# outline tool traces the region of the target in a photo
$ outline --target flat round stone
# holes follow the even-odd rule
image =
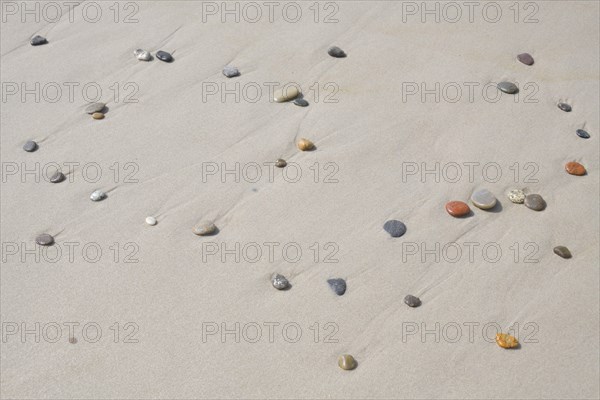
[[[222,71],[223,75],[224,75],[229,78],[235,77],[240,75],[239,69],[233,66],[225,66]]]
[[[525,198],[524,202],[525,206],[535,211],[541,211],[545,209],[546,207],[546,203],[544,199],[540,195],[536,194],[530,194],[525,197]]]
[[[274,101],[280,103],[289,101],[295,99],[300,93],[299,89],[295,85],[291,85],[280,89],[277,89],[274,93]]]
[[[504,81],[497,84],[497,88],[501,91],[508,94],[514,94],[518,92],[519,90],[517,86],[513,83]]]
[[[556,246],[553,250],[555,254],[565,259],[569,259],[573,256],[572,255],[570,251],[567,247],[563,246]]]
[[[569,104],[565,103],[558,103],[557,107],[563,111],[567,112],[571,112],[572,111],[572,107]]]
[[[103,111],[106,105],[107,104],[100,102],[96,102],[98,103],[92,103],[88,105],[85,109],[85,112],[89,114],[99,113],[99,112]]]
[[[33,46],[37,46],[42,45],[47,43],[47,39],[39,35],[37,35],[32,38],[31,37],[30,44]]]
[[[156,218],[150,216],[146,218],[145,221],[148,225],[153,226],[157,224],[157,222]]]
[[[333,57],[338,58],[342,58],[346,57],[346,53],[340,48],[336,46],[333,46],[328,49],[328,54]]]
[[[338,279],[328,279],[327,282],[332,290],[339,296],[341,296],[345,294],[347,287],[345,280],[340,278],[336,278]]]
[[[169,63],[173,61],[173,58],[171,54],[167,52],[160,50],[156,52],[156,58],[157,58],[162,61],[167,62]]]
[[[528,53],[522,53],[517,56],[517,59],[522,63],[530,66],[534,64],[534,60],[532,56]]]
[[[217,229],[216,225],[212,222],[210,221],[201,221],[200,223],[196,225],[193,229],[193,233],[196,235],[201,236],[206,236],[211,235],[215,233]]]
[[[346,354],[344,354],[339,356],[338,361],[338,365],[341,369],[346,370],[352,370],[356,368],[357,367],[357,363],[353,356]]]
[[[277,159],[275,163],[275,166],[279,168],[284,168],[287,164],[287,162],[285,160],[281,159]]]
[[[301,98],[296,98],[293,102],[294,105],[302,107],[307,107],[309,104],[305,99]]]
[[[525,200],[525,194],[523,190],[519,189],[514,189],[509,192],[507,196],[512,203],[519,204],[523,204]]]
[[[282,275],[278,274],[274,274],[271,280],[273,287],[277,289],[278,290],[284,290],[288,289],[290,285],[288,280]]]
[[[134,54],[138,60],[143,61],[151,61],[152,57],[151,53],[142,49],[136,49],[134,52]]]
[[[391,237],[399,237],[403,236],[406,232],[407,228],[405,224],[403,222],[396,220],[390,220],[386,222],[385,221],[383,228],[386,232],[390,234]]]
[[[569,174],[578,176],[582,176],[586,174],[586,170],[584,166],[581,164],[577,162],[569,162],[565,165],[565,169]]]
[[[96,190],[90,195],[90,199],[95,202],[100,201],[106,198],[106,194],[102,191],[100,190]]]
[[[54,243],[54,239],[51,235],[44,233],[39,235],[38,235],[35,240],[38,245],[45,246],[49,246],[53,244]]]
[[[30,140],[26,142],[23,147],[23,150],[27,152],[33,152],[37,150],[38,148],[38,146],[36,142],[32,140]]]
[[[98,120],[103,119],[105,115],[104,114],[99,112],[96,112],[92,114],[92,118]]]
[[[404,298],[404,302],[410,307],[419,307],[421,304],[421,300],[417,297],[412,295],[408,295]]]
[[[445,206],[446,211],[452,216],[457,217],[461,217],[466,215],[470,213],[470,207],[465,203],[461,201],[449,201]]]
[[[582,129],[578,129],[577,128],[576,133],[580,138],[587,139],[591,138],[590,137],[589,133],[586,131]]]
[[[519,343],[517,339],[513,336],[503,333],[497,333],[496,338],[496,343],[501,347],[506,349],[515,348],[519,345]]]
[[[471,197],[471,202],[477,207],[481,209],[486,210],[493,208],[496,205],[497,201],[496,197],[492,193],[486,189],[481,189],[474,192]]]
[[[57,170],[50,178],[50,182],[53,183],[59,183],[65,180],[66,178],[64,174],[62,172],[58,171]]]
[[[309,151],[314,149],[314,144],[310,140],[303,138],[299,140],[297,144],[298,149],[302,151]]]

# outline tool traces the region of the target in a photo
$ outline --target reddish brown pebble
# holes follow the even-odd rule
[[[586,174],[586,170],[584,166],[577,162],[570,162],[565,165],[565,169],[568,173],[572,175],[581,176]]]
[[[451,201],[447,203],[445,207],[447,212],[452,216],[457,217],[461,217],[466,215],[470,213],[470,207],[465,203],[461,201]]]

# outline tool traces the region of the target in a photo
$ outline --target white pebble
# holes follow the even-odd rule
[[[157,219],[151,216],[150,216],[145,219],[145,220],[147,224],[153,226],[157,224]]]

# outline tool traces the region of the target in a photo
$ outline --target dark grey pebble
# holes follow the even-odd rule
[[[504,81],[497,84],[497,88],[501,91],[508,94],[516,94],[519,90],[517,86],[513,83]]]
[[[66,177],[65,176],[62,172],[58,171],[57,170],[50,178],[50,182],[53,183],[59,183],[65,180]]]
[[[338,296],[342,296],[345,292],[347,287],[346,283],[344,279],[339,278],[337,279],[328,279],[327,282],[331,288]]]
[[[578,129],[577,128],[576,133],[580,138],[587,139],[591,138],[590,137],[589,133],[586,131],[582,129]]]
[[[565,103],[558,103],[557,107],[563,111],[567,112],[571,112],[572,111],[572,107],[569,104]]]
[[[568,259],[572,257],[572,255],[570,251],[567,247],[563,246],[558,246],[553,249],[554,253],[558,255],[563,258]]]
[[[54,243],[54,239],[51,235],[44,233],[45,234],[41,234],[36,237],[36,242],[38,245],[45,246],[49,246],[53,244]]]
[[[27,152],[33,152],[37,150],[38,148],[37,142],[30,140],[24,144],[23,149],[24,150]]]
[[[46,38],[43,37],[39,35],[35,35],[30,41],[30,44],[33,46],[37,46],[42,45],[48,43]]]
[[[305,107],[309,105],[309,103],[305,100],[302,98],[296,98],[293,102],[293,104],[301,107]]]
[[[171,54],[167,52],[160,50],[161,51],[157,51],[156,56],[159,60],[166,62],[172,62],[173,60],[173,58]]]
[[[545,209],[546,207],[546,203],[544,199],[540,195],[536,194],[530,194],[525,197],[525,198],[524,202],[525,206],[533,210],[537,211],[541,211]]]
[[[385,223],[383,227],[385,231],[389,233],[392,237],[400,237],[405,234],[405,233],[407,229],[405,224],[399,221],[395,220],[390,220]]]
[[[407,295],[404,299],[404,301],[408,306],[413,307],[418,307],[421,305],[421,301],[418,297],[411,295]]]
[[[333,57],[338,58],[342,58],[346,57],[346,53],[340,48],[336,46],[335,46],[328,48],[328,54]]]
[[[517,59],[524,64],[530,66],[534,64],[534,60],[532,56],[528,53],[522,53],[517,56]]]

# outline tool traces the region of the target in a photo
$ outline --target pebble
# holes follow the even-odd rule
[[[356,368],[357,367],[357,363],[353,356],[346,354],[344,354],[339,356],[338,360],[338,364],[341,369],[346,370],[352,370]]]
[[[42,45],[47,43],[47,39],[39,35],[37,35],[32,38],[31,37],[30,44],[33,46],[37,46]]]
[[[347,287],[345,280],[340,278],[336,278],[338,279],[328,279],[327,282],[333,291],[339,296],[341,296],[345,294]]]
[[[310,140],[303,138],[298,141],[297,146],[301,151],[309,151],[313,149],[314,149],[314,144]]]
[[[553,250],[555,254],[565,259],[569,259],[573,256],[572,255],[570,251],[567,247],[563,246],[556,246]]]
[[[513,336],[503,333],[497,333],[496,338],[496,343],[501,347],[506,349],[515,348],[519,345],[519,343],[517,339]]]
[[[54,243],[54,239],[51,235],[44,233],[39,235],[38,235],[35,240],[38,245],[43,246],[49,246],[53,244]]]
[[[461,201],[451,201],[446,204],[445,208],[448,213],[452,216],[457,217],[461,217],[469,214],[471,210],[469,206],[465,203]]]
[[[142,49],[136,49],[134,52],[134,54],[138,60],[143,61],[150,61],[152,58],[151,53]]]
[[[275,166],[279,168],[284,168],[287,164],[287,162],[283,159],[277,159],[275,163]]]
[[[288,280],[284,276],[279,274],[274,274],[271,279],[273,287],[277,289],[278,290],[284,290],[288,289],[290,285]]]
[[[296,98],[293,102],[294,105],[302,107],[306,107],[310,104],[305,99],[301,98]]]
[[[106,194],[102,191],[100,190],[96,190],[90,195],[90,199],[93,201],[100,201],[106,198]]]
[[[517,59],[524,64],[530,66],[534,64],[534,60],[532,56],[528,53],[522,53],[517,56]]]
[[[57,170],[50,178],[50,182],[53,183],[59,183],[65,180],[66,178],[64,174],[62,172],[58,171]]]
[[[103,119],[105,115],[104,114],[99,112],[96,112],[92,114],[92,118],[98,120]]]
[[[157,224],[157,222],[156,218],[150,216],[146,218],[145,221],[148,225],[153,226]]]
[[[486,189],[481,189],[476,191],[472,194],[471,199],[472,203],[479,208],[485,210],[493,208],[496,205],[497,201],[496,197],[490,192]]]
[[[546,207],[546,203],[544,199],[540,195],[536,194],[530,194],[525,197],[525,198],[524,202],[525,206],[535,211],[541,211],[545,209]]]
[[[216,225],[212,222],[208,221],[201,221],[200,223],[196,225],[193,229],[193,233],[196,235],[201,236],[205,236],[210,235],[215,233],[217,229]]]
[[[403,236],[406,232],[407,228],[405,224],[400,221],[394,220],[390,220],[386,222],[385,223],[383,227],[386,232],[390,234],[391,237],[399,237]]]
[[[274,93],[274,101],[280,103],[289,101],[295,99],[300,93],[299,89],[295,85],[291,85],[280,89],[277,89]]]
[[[589,133],[586,131],[582,129],[578,129],[577,128],[576,133],[580,138],[587,139],[591,138],[590,137]]]
[[[231,66],[225,66],[222,71],[223,75],[224,75],[229,78],[235,77],[240,75],[240,74],[239,70],[235,67]]]
[[[23,147],[23,150],[27,152],[33,152],[37,150],[38,148],[37,142],[30,140],[26,142]]]
[[[421,304],[421,300],[417,297],[412,295],[408,295],[404,298],[404,302],[410,307],[419,307]]]
[[[577,162],[569,162],[565,165],[565,169],[569,174],[578,176],[582,176],[586,174],[586,170],[584,166],[581,164]]]
[[[170,63],[171,62],[173,61],[173,58],[171,54],[167,52],[160,50],[156,52],[156,56],[159,60]]]
[[[88,105],[85,109],[85,112],[89,114],[99,113],[100,112],[105,109],[106,104],[104,103],[98,102],[96,103],[92,103]]]
[[[333,57],[338,58],[342,58],[346,57],[346,53],[340,48],[336,46],[333,46],[328,49],[328,54]]]
[[[514,94],[518,92],[519,90],[517,86],[513,83],[504,81],[497,84],[497,88],[501,91],[508,94]]]
[[[557,107],[563,111],[567,112],[571,112],[572,111],[572,107],[569,104],[565,103],[558,103]]]
[[[519,189],[513,189],[515,190],[511,190],[508,194],[508,197],[511,202],[517,204],[523,204],[525,200],[525,194],[523,190]]]

